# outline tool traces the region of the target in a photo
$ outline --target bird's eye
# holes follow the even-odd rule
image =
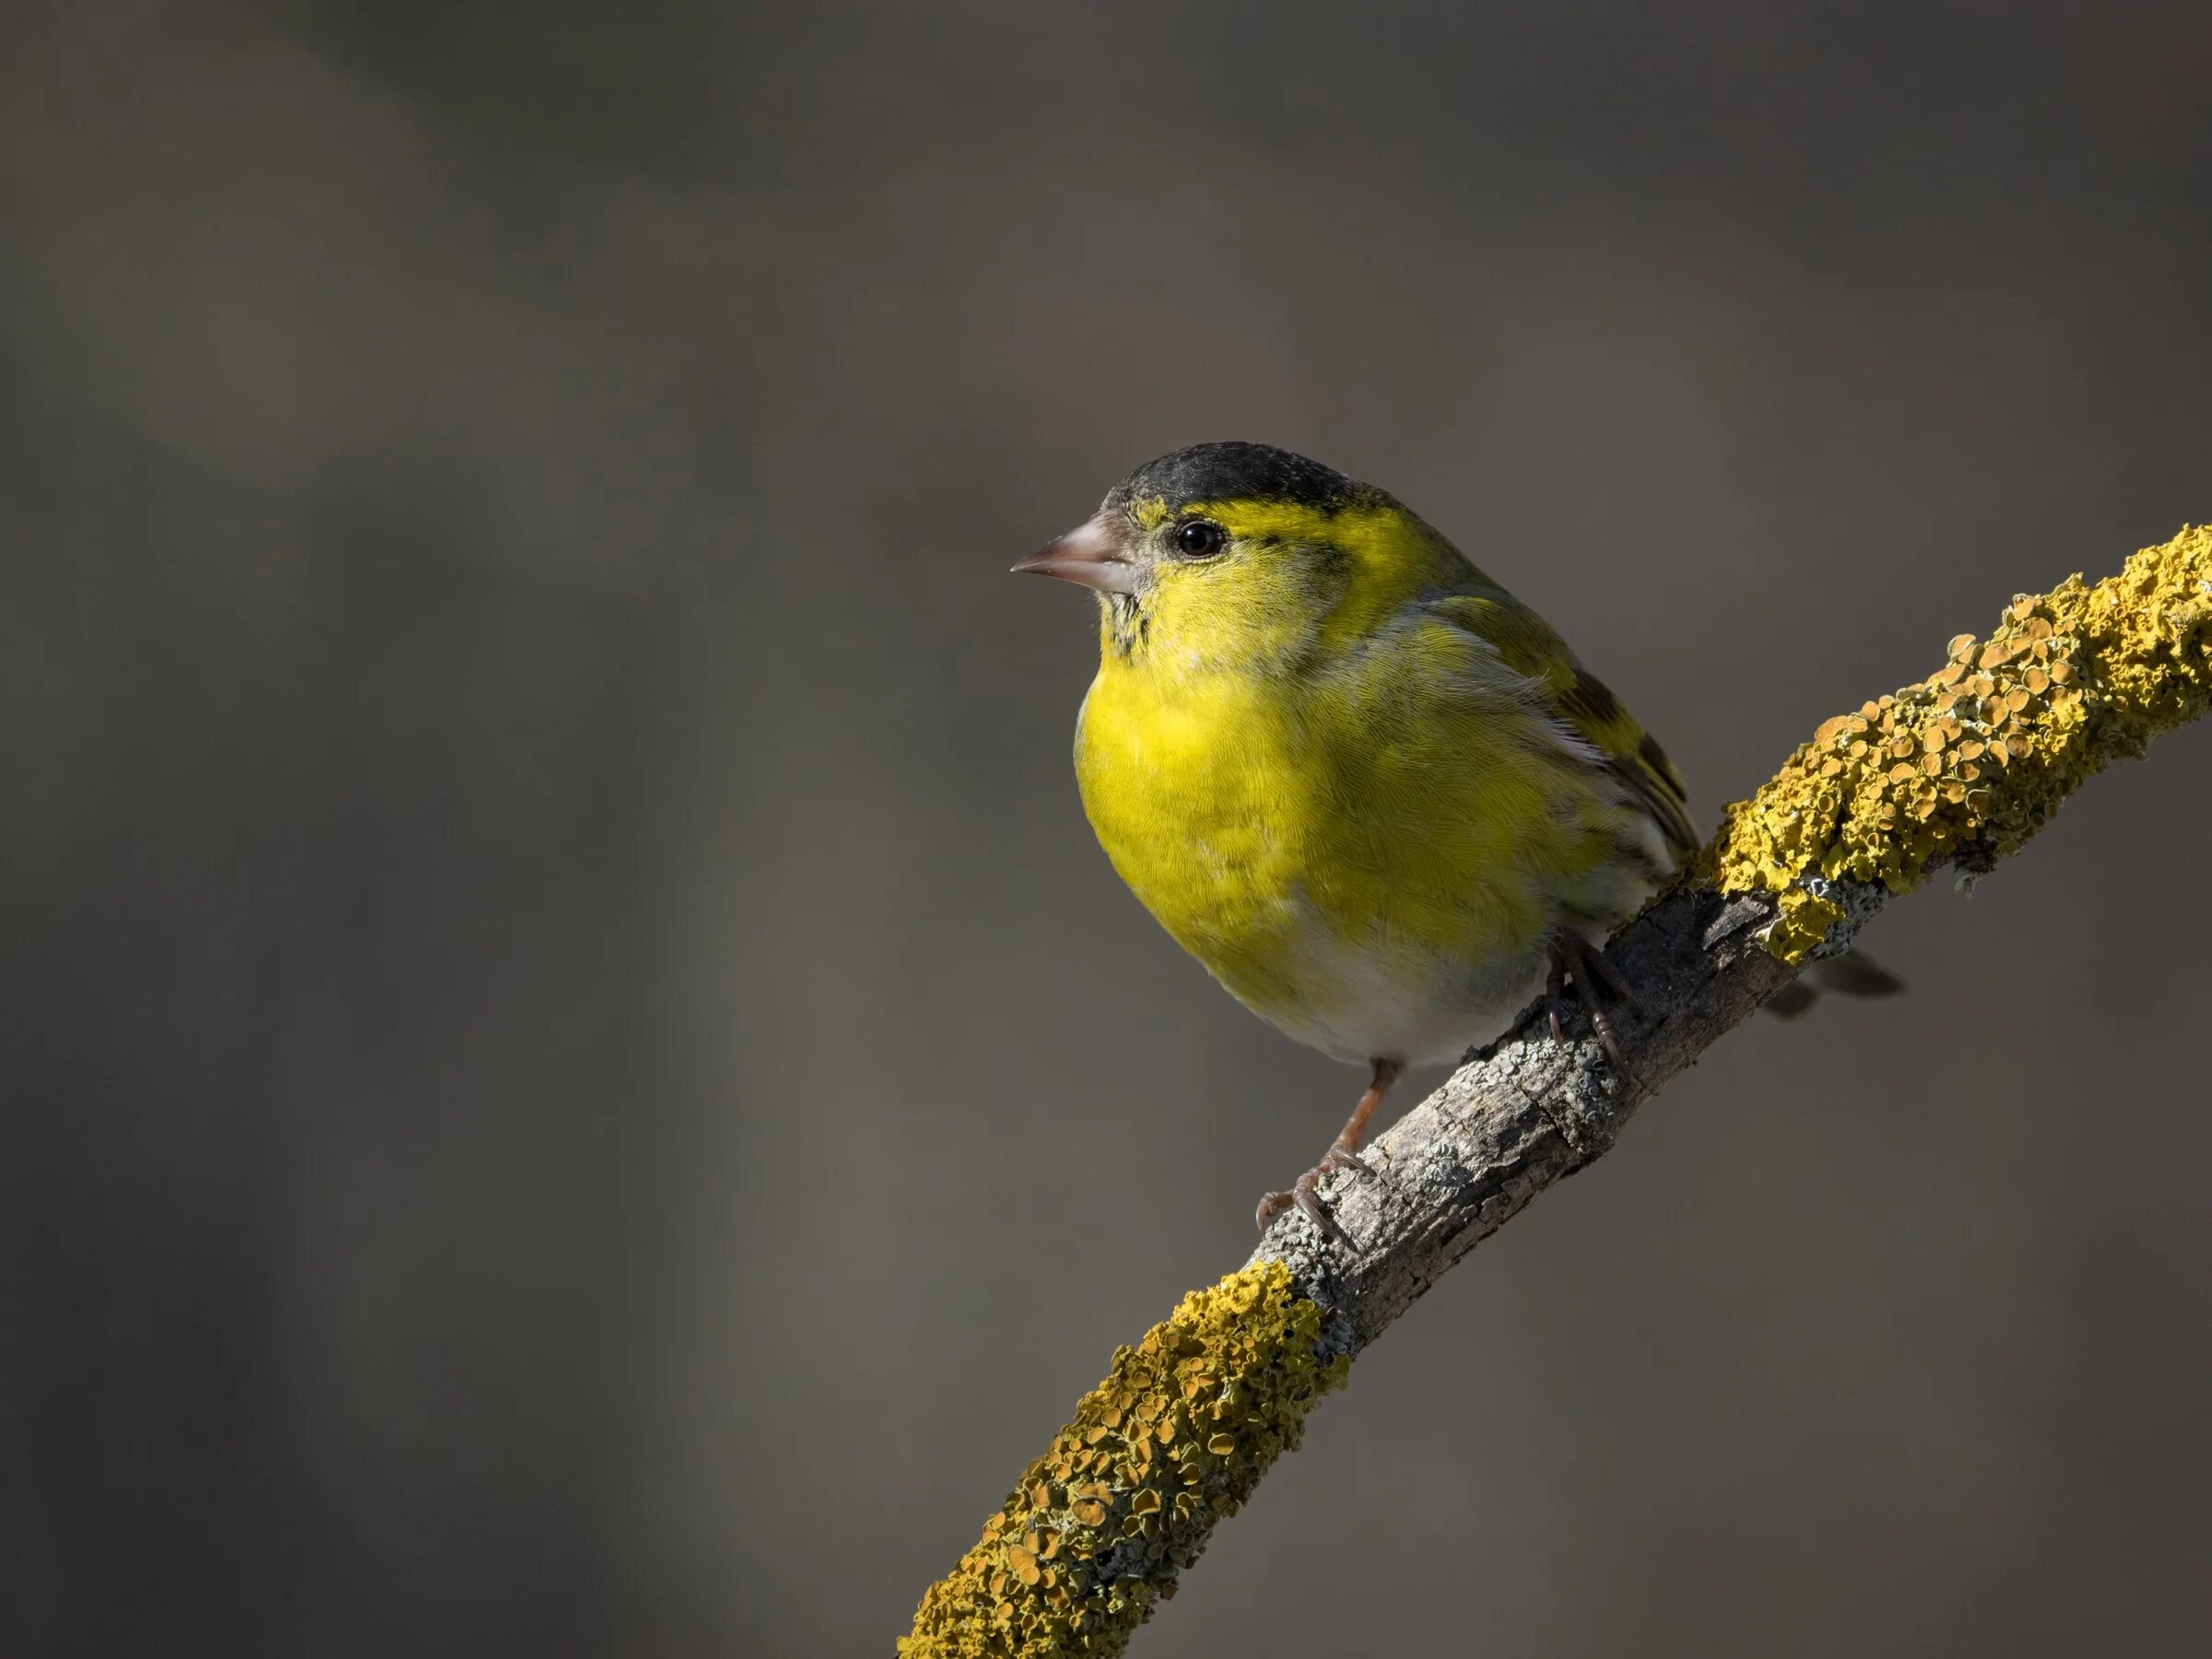
[[[1190,558],[1207,558],[1221,552],[1228,537],[1221,526],[1210,521],[1199,519],[1184,522],[1176,532],[1175,542],[1180,552]]]

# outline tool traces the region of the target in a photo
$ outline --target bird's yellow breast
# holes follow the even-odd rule
[[[1225,676],[1167,688],[1141,675],[1102,669],[1084,704],[1077,733],[1077,769],[1087,816],[1118,873],[1167,930],[1249,1004],[1292,994],[1281,958],[1301,925],[1302,877],[1311,866],[1320,818],[1315,780],[1293,758],[1300,740],[1286,712],[1257,685]]]
[[[1391,1019],[1426,1020],[1440,1002],[1458,999],[1470,1020],[1483,997],[1516,994],[1556,915],[1562,835],[1560,780],[1521,744],[1515,721],[1488,717],[1452,663],[1430,657],[1466,649],[1451,629],[1394,629],[1291,694],[1277,677],[1222,670],[1180,673],[1159,660],[1106,654],[1077,725],[1077,765],[1086,812],[1117,871],[1166,929],[1248,1006],[1300,1039],[1354,1059],[1389,1052]],[[1410,1034],[1396,1047],[1439,1047]]]

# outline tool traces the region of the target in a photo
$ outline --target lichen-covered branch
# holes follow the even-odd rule
[[[1989,637],[1959,636],[1935,675],[1824,724],[1750,801],[1735,803],[1691,871],[1607,947],[1641,1007],[1615,1015],[1634,1076],[1616,1088],[1593,1040],[1554,1043],[1535,1009],[1371,1146],[1377,1179],[1336,1180],[1327,1194],[1353,1245],[1332,1245],[1294,1210],[1274,1224],[1249,1262],[1115,1356],[1110,1374],[1017,1485],[972,1549],[926,1594],[900,1653],[911,1659],[1115,1654],[1280,1453],[1296,1446],[1305,1415],[1360,1351],[1447,1269],[1540,1192],[1605,1153],[1636,1106],[1793,979],[1807,959],[1839,952],[1882,904],[1947,865],[1977,876],[2018,847],[2091,775],[2212,705],[2212,529],[2198,526],[2134,556],[2117,577],[2015,598]]]

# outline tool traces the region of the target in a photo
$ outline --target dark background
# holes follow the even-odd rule
[[[1094,647],[1078,595],[1003,573],[1137,461],[1203,437],[1273,439],[1396,489],[1556,621],[1674,751],[1708,822],[1824,716],[1926,671],[2006,600],[2212,517],[2212,17],[2201,6],[892,6],[13,3],[0,9],[0,1001],[6,1143],[0,1150],[0,1648],[13,1655],[880,1653],[1119,1343],[1244,1256],[1253,1197],[1312,1162],[1359,1079],[1276,1036],[1214,989],[1120,889],[1080,819],[1066,750]],[[1742,1030],[1645,1114],[1615,1157],[1508,1229],[1390,1335],[1139,1644],[1144,1653],[2194,1653],[2212,1641],[2212,1320],[2203,870],[2212,731],[2194,729],[2099,784],[1972,900],[1919,895],[1876,934],[1913,997]]]

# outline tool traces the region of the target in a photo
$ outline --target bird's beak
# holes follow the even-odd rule
[[[1134,594],[1138,567],[1124,557],[1121,543],[1111,525],[1096,516],[1011,567],[1012,571],[1036,573],[1057,577],[1103,593]]]

